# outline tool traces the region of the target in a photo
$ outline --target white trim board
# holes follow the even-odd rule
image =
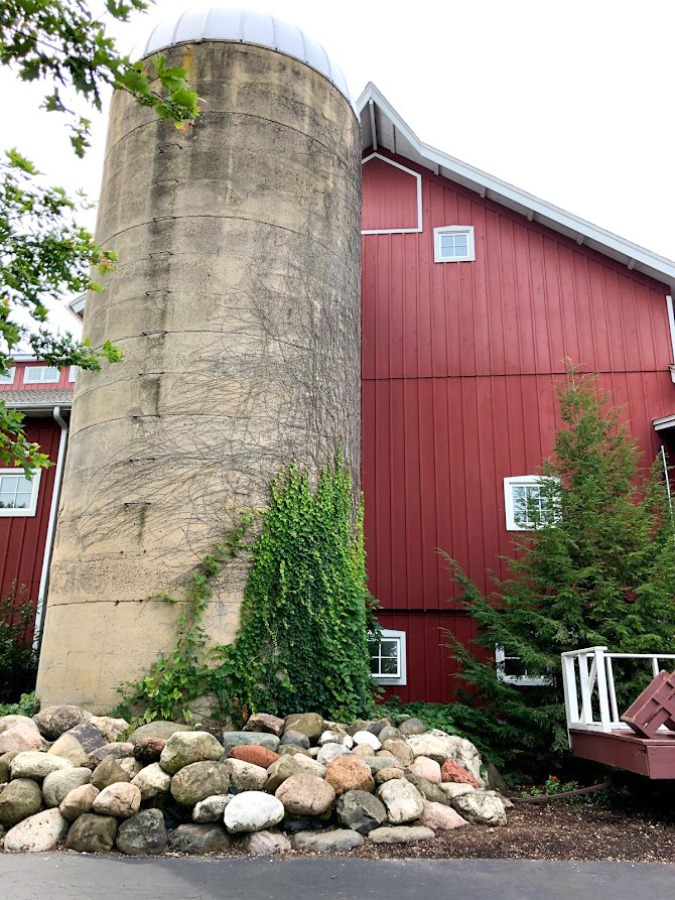
[[[369,82],[357,101],[356,107],[361,119],[363,149],[376,145],[400,156],[470,190],[555,231],[633,270],[641,273],[671,288],[675,293],[675,262],[660,256],[540,199],[440,151],[422,142],[393,108],[375,85]]]
[[[423,229],[422,196],[422,179],[420,174],[376,152],[375,152],[362,159],[362,166],[369,161],[376,158],[414,177],[416,181],[417,203],[417,227],[405,229],[385,229],[361,230],[361,235],[380,234],[394,234],[421,233]]]

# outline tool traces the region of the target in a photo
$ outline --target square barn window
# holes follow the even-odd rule
[[[25,367],[23,380],[24,384],[47,383],[58,383],[60,376],[58,367],[44,366]]]
[[[39,470],[34,473],[32,480],[26,478],[22,469],[0,469],[0,517],[26,516],[34,516],[36,512],[40,474]]]
[[[406,673],[406,633],[402,631],[383,630],[378,636],[372,636],[368,643],[372,677],[378,684],[403,685],[407,684]]]
[[[559,515],[554,508],[555,498],[551,497],[546,490],[545,479],[539,476],[517,476],[504,479],[506,526],[508,531],[522,531],[533,530],[559,520]]]
[[[434,262],[448,262],[475,261],[474,230],[473,226],[448,226],[434,229]]]

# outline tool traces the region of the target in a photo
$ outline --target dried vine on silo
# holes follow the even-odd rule
[[[367,632],[373,625],[371,599],[366,586],[362,512],[354,513],[352,480],[341,459],[320,474],[314,491],[306,474],[293,465],[274,479],[259,531],[247,545],[252,516],[247,516],[245,522],[203,562],[191,580],[189,610],[181,617],[178,642],[173,652],[158,659],[146,676],[134,685],[125,700],[132,705],[145,705],[144,720],[175,717],[191,699],[208,692],[218,697],[221,718],[245,719],[251,712],[264,711],[279,715],[310,708],[330,717],[347,718],[368,714],[372,710],[373,685],[369,668]],[[210,594],[209,582],[226,563],[248,545],[253,562],[245,590],[241,625],[234,644],[207,649],[208,639],[201,622]]]

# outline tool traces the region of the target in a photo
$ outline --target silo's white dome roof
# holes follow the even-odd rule
[[[141,58],[178,44],[205,41],[218,41],[244,43],[267,47],[300,60],[323,75],[351,102],[348,86],[340,68],[332,63],[323,47],[304,33],[298,27],[270,14],[226,8],[209,8],[211,9],[186,11],[175,20],[157,25],[151,32],[146,40],[136,46],[131,54],[132,58]]]

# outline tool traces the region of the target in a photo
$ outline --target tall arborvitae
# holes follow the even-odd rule
[[[554,456],[542,465],[540,489],[548,515],[534,530],[515,538],[515,557],[508,560],[508,578],[494,581],[494,592],[485,598],[451,558],[447,557],[453,576],[464,588],[464,602],[478,623],[479,660],[451,638],[452,651],[462,662],[462,677],[471,689],[455,709],[458,726],[464,724],[498,760],[523,768],[558,762],[567,746],[560,653],[599,644],[620,652],[675,652],[675,538],[662,469],[655,465],[650,472],[640,468],[638,450],[604,397],[599,395],[596,380],[571,368],[558,393],[563,426],[557,433]],[[494,662],[495,645],[502,645],[507,656],[520,657],[522,668],[531,677],[541,676],[547,683],[541,686],[519,687],[497,681]],[[644,682],[637,669],[616,666],[620,709],[628,705]]]

